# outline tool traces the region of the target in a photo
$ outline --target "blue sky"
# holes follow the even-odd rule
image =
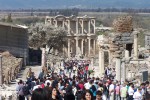
[[[74,7],[85,8],[150,8],[150,0],[0,0],[0,7],[1,9],[5,9],[10,8],[10,9],[23,8],[70,8]]]

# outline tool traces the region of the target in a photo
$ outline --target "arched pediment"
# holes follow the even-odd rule
[[[58,15],[54,18],[57,20],[66,20],[66,17],[62,15]]]

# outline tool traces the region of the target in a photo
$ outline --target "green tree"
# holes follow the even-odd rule
[[[42,51],[43,52],[45,52],[46,45],[49,49],[49,50],[48,54],[52,48],[59,51],[60,52],[61,52],[64,45],[66,48],[67,44],[66,46],[67,42],[66,44],[67,41],[66,40],[67,32],[61,27],[57,27],[50,25],[42,23],[35,23],[37,24],[32,24],[29,28],[29,45],[30,47],[39,48],[43,48]],[[42,56],[42,62],[45,63],[44,57],[43,56],[45,56],[45,53],[41,53],[43,54]],[[46,64],[42,64],[43,68],[45,65]]]
[[[56,27],[51,25],[47,25],[43,23],[35,23],[37,24],[32,24],[29,28],[29,45],[30,47],[34,47],[38,48],[41,47],[45,47],[47,45],[50,49],[54,48],[55,49],[60,50],[60,49],[64,44],[66,47],[66,39],[67,33],[64,28],[60,27]]]

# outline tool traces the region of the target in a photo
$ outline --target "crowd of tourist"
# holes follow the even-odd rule
[[[49,67],[47,70],[43,69],[42,70],[38,77],[34,75],[34,73],[30,67],[29,71],[27,73],[27,81],[25,82],[24,83],[21,79],[18,83],[17,89],[18,93],[18,99],[21,100],[150,100],[150,84],[148,81],[144,82],[139,85],[136,84],[130,81],[120,82],[119,80],[115,80],[115,69],[113,69],[107,68],[105,71],[105,75],[100,77],[91,77],[89,70],[89,64],[84,62],[70,61],[66,62],[64,62],[59,72],[55,72],[53,68]]]

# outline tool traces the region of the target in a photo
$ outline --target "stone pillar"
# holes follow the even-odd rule
[[[70,39],[68,39],[68,57],[70,57]]]
[[[125,58],[129,58],[129,51],[127,50],[125,50]]]
[[[84,22],[82,18],[82,34],[84,34]]]
[[[100,75],[101,77],[104,73],[104,52],[101,48],[99,51],[99,63]]]
[[[121,79],[121,59],[120,58],[116,58],[116,80],[120,81]]]
[[[95,18],[94,21],[94,27],[93,25],[94,29],[94,35],[95,33]]]
[[[81,53],[84,54],[84,49],[83,48],[84,44],[84,40],[82,38],[81,43]]]
[[[138,40],[138,35],[136,31],[134,33],[133,31],[134,37],[134,59],[138,59],[138,42],[137,44]]]
[[[90,55],[90,51],[91,45],[91,38],[88,38],[88,55]]]
[[[70,53],[73,53],[73,47],[71,45],[70,49]]]
[[[0,55],[0,85],[1,87],[3,83],[2,80],[2,75],[3,77],[2,72],[2,55]]]
[[[63,57],[65,54],[65,48],[63,44],[62,53],[63,51]]]
[[[91,32],[90,27],[91,27],[91,23],[89,19],[88,24],[88,34],[92,33]]]
[[[55,20],[55,24],[56,28],[58,25],[57,24],[57,20]]]
[[[44,67],[46,66],[46,56],[45,58],[46,54],[45,56],[46,50],[45,48],[42,48],[42,62],[41,60],[42,64],[41,66]]]
[[[64,29],[65,24],[64,19],[62,22],[62,26]]]
[[[77,56],[79,52],[78,47],[78,38],[76,38],[76,54]]]
[[[70,20],[68,20],[68,34],[70,34]]]
[[[94,38],[93,43],[93,52],[94,56],[95,54],[96,43],[95,42],[96,40]]]
[[[126,70],[125,65],[125,61],[123,59],[122,64],[122,81],[125,82],[126,76]]]
[[[112,53],[109,51],[108,50],[109,56],[109,64],[113,63],[112,62]]]
[[[64,47],[64,56],[68,56],[68,52],[67,47]]]
[[[76,34],[79,34],[78,29],[79,28],[78,25],[79,23],[77,18],[76,25]]]

